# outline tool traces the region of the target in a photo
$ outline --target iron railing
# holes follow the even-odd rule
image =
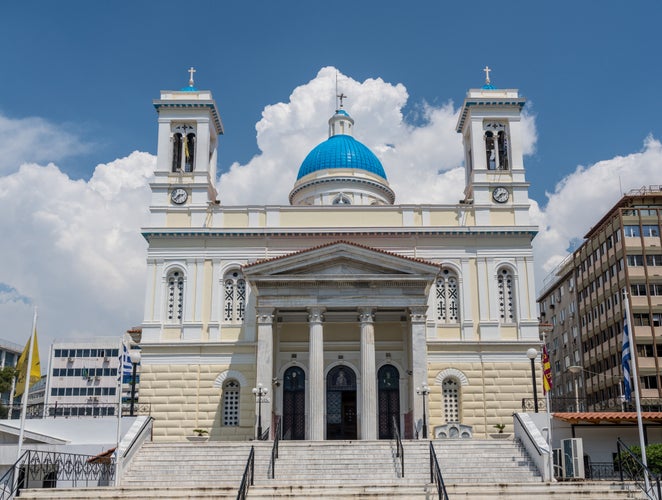
[[[437,491],[439,500],[449,500],[439,465],[434,447],[431,440],[429,444],[430,456],[430,482],[435,484]]]
[[[95,456],[32,450],[26,450],[21,456],[0,479],[0,500],[9,500],[19,495],[21,489],[30,488],[39,488],[109,486],[113,484],[115,472],[115,459],[111,456]]]
[[[586,479],[593,480],[609,480],[611,481],[620,479],[619,473],[613,462],[589,462],[585,469]]]
[[[613,412],[636,412],[635,402],[624,402],[618,397],[597,401],[587,398],[569,398],[555,397],[550,399],[550,412],[600,412],[604,411]],[[662,398],[641,398],[641,407],[642,411],[649,411],[658,412],[662,411]],[[522,411],[527,412],[535,411],[533,398],[522,398]],[[538,399],[538,411],[546,411],[547,409],[545,400]]]
[[[46,404],[40,403],[27,405],[26,412],[26,418],[31,419],[35,419],[65,417],[67,418],[76,417],[90,417],[117,416],[118,403],[102,402],[93,402],[89,403],[60,403]],[[151,405],[148,403],[136,403],[134,406],[134,416],[149,416],[151,413]],[[16,405],[9,408],[7,418],[17,420],[21,418],[21,407]],[[122,416],[130,416],[130,404],[123,403],[121,407],[122,412]]]
[[[244,472],[242,478],[237,497],[237,500],[245,500],[247,496],[249,487],[254,485],[254,455],[255,453],[254,446],[251,446],[251,448]]]
[[[281,421],[282,420],[278,419],[275,432],[271,455],[270,473],[269,477],[272,479],[275,479],[275,471],[276,459],[278,459],[279,449],[279,445],[281,429]]]
[[[262,441],[266,441],[269,440],[270,432],[270,428],[267,428],[267,429],[263,431],[261,435],[258,436],[258,440]]]
[[[628,479],[632,481],[652,500],[658,500],[662,499],[662,494],[660,478],[651,472],[650,469],[643,464],[638,456],[619,438],[617,440],[617,459],[621,483],[625,479],[624,474]]]
[[[396,441],[396,457],[400,458],[401,474],[400,478],[404,478],[405,474],[404,469],[404,451],[403,446],[398,427],[398,423],[395,414],[392,418],[393,431],[393,435]]]

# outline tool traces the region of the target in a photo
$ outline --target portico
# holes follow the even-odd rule
[[[413,397],[414,387],[427,382],[426,361],[425,311],[428,307],[428,294],[439,270],[436,265],[345,242],[336,243],[245,266],[244,273],[254,293],[258,315],[257,358],[257,381],[265,385],[275,381],[273,399],[263,405],[263,411],[282,419],[284,438],[304,437],[311,440],[336,439],[376,439],[390,434],[392,415],[401,427],[406,419],[417,422],[423,414],[422,402]],[[304,375],[304,382],[297,381],[298,399],[291,397],[292,374]],[[305,420],[291,415],[304,395]],[[378,370],[387,364],[392,369],[383,371],[383,395],[378,389]],[[397,373],[398,382],[391,382]]]

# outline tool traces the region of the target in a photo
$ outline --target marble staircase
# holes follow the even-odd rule
[[[23,490],[21,498],[43,499],[47,498],[152,499],[212,499],[235,498],[251,447],[255,446],[255,484],[249,490],[248,498],[256,499],[277,498],[317,499],[335,498],[387,499],[391,498],[424,499],[437,498],[434,486],[430,484],[429,441],[407,441],[403,442],[405,461],[403,478],[399,458],[395,456],[395,444],[389,441],[285,441],[280,444],[279,457],[275,465],[275,479],[269,479],[272,442],[149,443],[145,443],[123,475],[120,487],[38,490]],[[521,446],[513,440],[472,440],[436,440],[434,445],[450,499],[465,498],[475,500],[546,498],[599,500],[644,498],[631,485],[607,482],[544,483]]]

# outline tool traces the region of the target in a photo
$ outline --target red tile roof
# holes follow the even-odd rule
[[[591,423],[598,424],[601,422],[637,422],[637,412],[561,412],[559,413],[553,413],[553,417],[572,423]],[[662,412],[642,412],[642,420],[662,423]]]

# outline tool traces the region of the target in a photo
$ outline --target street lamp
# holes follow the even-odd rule
[[[538,413],[538,405],[537,390],[536,381],[535,364],[535,360],[539,352],[534,348],[529,348],[526,353],[528,358],[530,359],[531,365],[531,371],[533,386],[533,390],[535,413]]]
[[[134,416],[135,393],[136,391],[136,375],[137,367],[141,360],[141,351],[137,349],[130,350],[130,357],[132,365],[132,372],[131,395],[130,412],[130,416]]]
[[[417,387],[416,390],[417,394],[422,396],[423,400],[423,421],[422,425],[423,439],[427,439],[428,435],[427,432],[426,409],[426,398],[430,392],[430,388],[425,382],[421,387]]]
[[[268,388],[264,387],[261,383],[258,383],[257,387],[252,389],[252,392],[256,397],[258,401],[258,420],[257,435],[257,439],[260,440],[262,435],[262,419],[261,412],[262,398],[266,396],[268,392]]]

